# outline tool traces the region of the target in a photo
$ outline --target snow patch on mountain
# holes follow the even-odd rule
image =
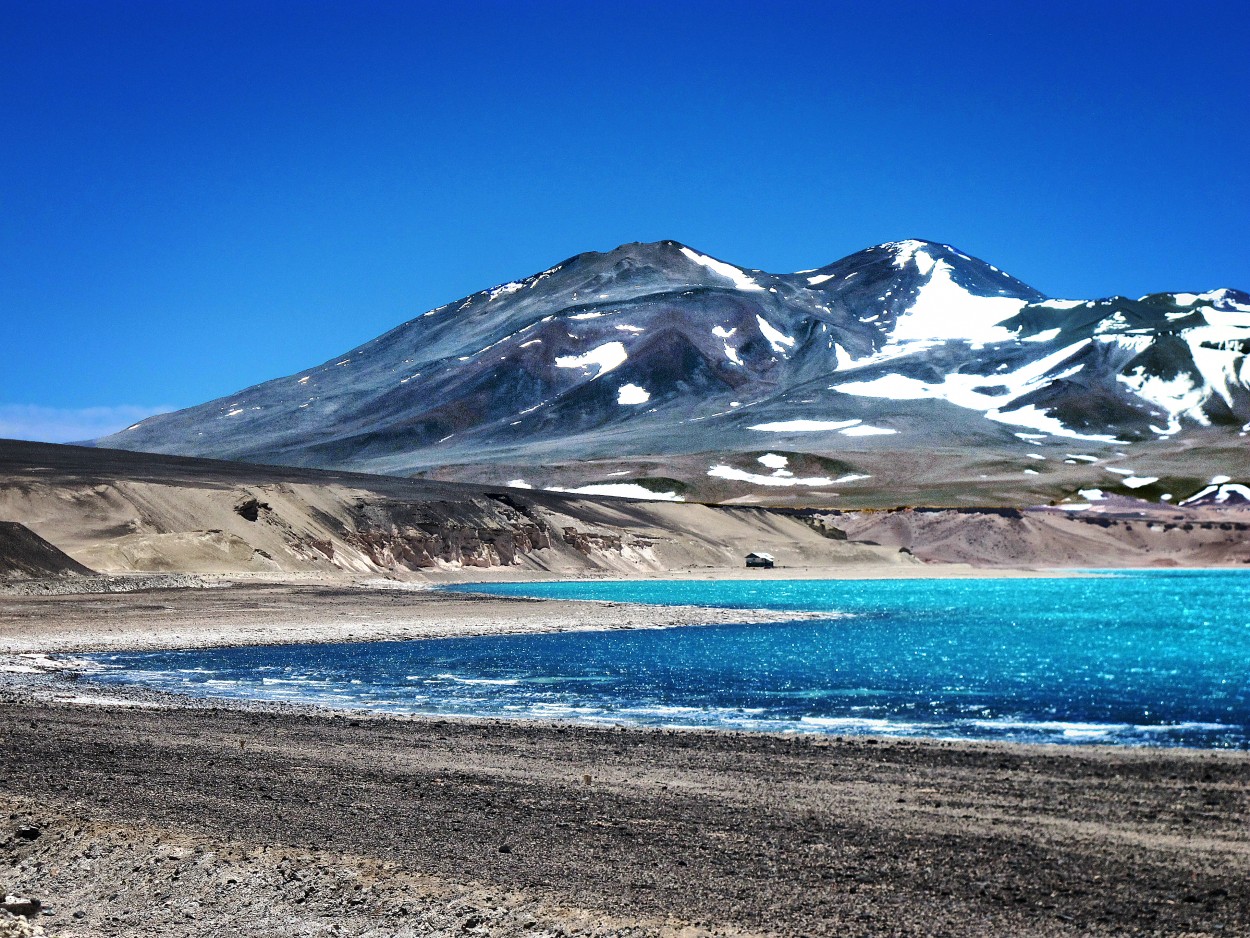
[[[1169,421],[1165,428],[1155,428],[1162,435],[1172,435],[1180,431],[1181,425],[1177,418],[1184,415],[1195,415],[1201,423],[1206,423],[1207,419],[1201,410],[1201,405],[1207,396],[1207,389],[1195,382],[1189,374],[1179,372],[1169,379],[1146,373],[1145,369],[1139,366],[1129,373],[1116,375],[1116,380],[1130,389],[1136,396],[1153,404],[1165,412]]]
[[[1049,415],[1048,411],[1039,409],[1034,405],[1030,404],[1022,407],[1000,412],[993,411],[986,414],[987,418],[1006,424],[1030,427],[1055,436],[1124,445],[1129,442],[1107,434],[1091,434],[1078,432],[1065,426],[1056,418]]]
[[[791,474],[780,475],[776,473],[769,475],[753,473],[726,465],[714,465],[706,472],[709,477],[745,482],[756,485],[775,487],[792,487],[796,486],[815,487],[823,487],[835,484],[835,480],[830,477],[796,477]]]
[[[723,341],[723,349],[726,356],[733,363],[740,366],[744,364],[736,348],[730,345],[728,340],[737,333],[737,327],[727,329],[718,325],[712,329],[712,334]]]
[[[1219,484],[1213,484],[1205,488],[1193,496],[1179,503],[1181,506],[1202,503],[1226,504],[1230,503],[1236,504],[1242,502],[1250,505],[1250,487],[1235,483],[1224,482]]]
[[[729,264],[701,254],[687,247],[682,246],[681,252],[691,260],[703,266],[724,278],[730,280],[737,289],[747,291],[764,291],[763,287],[741,269]]]
[[[790,420],[770,422],[747,427],[752,430],[768,432],[819,432],[840,430],[862,423],[860,419],[840,420],[834,420],[792,419]]]
[[[1050,342],[1059,336],[1061,329],[1057,328],[1053,328],[1030,335],[1024,338],[1023,341],[1038,343]]]
[[[1022,300],[1010,297],[983,297],[969,292],[957,284],[952,277],[955,269],[944,259],[934,263],[929,281],[920,290],[919,295],[906,313],[899,317],[891,341],[901,345],[925,343],[930,344],[955,340],[967,340],[975,351],[987,344],[1014,340],[1016,335],[999,324],[1017,314],[1025,304]]]
[[[795,343],[795,339],[782,333],[761,316],[757,314],[756,319],[760,330],[775,352],[784,356],[787,348],[792,348]]]
[[[525,281],[514,281],[491,288],[488,292],[488,298],[487,302],[491,302],[502,296],[507,296],[517,292],[526,287]]]
[[[863,436],[890,435],[897,433],[896,429],[878,427],[864,424],[861,424],[838,431],[843,435],[856,437]]]
[[[1191,293],[1175,293],[1170,295],[1177,304],[1191,306],[1199,304],[1209,304],[1217,309],[1237,311],[1250,311],[1250,304],[1243,303],[1237,300],[1235,291],[1224,288],[1199,294]]]
[[[648,402],[651,396],[649,391],[642,387],[632,383],[628,383],[621,386],[618,390],[617,403],[621,405],[639,405]]]
[[[887,245],[895,250],[894,266],[898,268],[904,268],[912,263],[922,276],[930,273],[935,265],[935,261],[931,254],[926,250],[927,246],[924,242],[916,240],[905,240]]]
[[[654,491],[636,483],[595,483],[574,488],[548,487],[546,491],[577,494],[608,496],[644,500],[651,500],[681,502],[685,499],[673,491],[661,492]]]
[[[896,400],[910,400],[928,398],[943,400],[960,407],[981,412],[987,418],[1002,423],[1042,430],[1051,435],[1115,442],[1111,436],[1086,434],[1066,428],[1059,420],[1033,405],[1012,407],[1012,401],[1061,377],[1071,376],[1076,369],[1052,373],[1088,345],[1090,340],[1084,339],[1024,365],[1013,372],[996,372],[991,375],[951,372],[938,384],[895,373],[888,373],[865,381],[849,381],[829,386],[830,390],[858,396]]]
[[[915,299],[897,318],[884,344],[869,355],[856,359],[851,357],[842,345],[835,345],[838,372],[859,369],[927,352],[951,342],[966,342],[974,352],[990,344],[1016,341],[1016,334],[1001,324],[1017,315],[1027,304],[1020,298],[1001,296],[983,296],[966,290],[953,279],[954,268],[945,258],[935,260],[929,269],[928,280],[921,286]],[[859,319],[867,324],[881,317],[880,312]],[[918,247],[912,257],[922,256]],[[885,300],[889,292],[877,299]]]
[[[614,341],[599,346],[579,356],[561,356],[556,358],[555,363],[557,367],[569,369],[580,369],[588,373],[591,367],[598,369],[592,377],[597,378],[617,368],[629,358],[623,343]]]
[[[1116,379],[1137,396],[1151,403],[1166,415],[1167,427],[1153,429],[1162,435],[1172,435],[1181,431],[1183,418],[1202,425],[1210,425],[1205,406],[1216,396],[1231,408],[1235,399],[1234,388],[1243,389],[1250,384],[1250,319],[1250,308],[1244,311],[1236,308],[1208,306],[1202,312],[1203,323],[1180,330],[1179,337],[1186,343],[1193,369],[1179,366],[1174,374],[1164,376],[1150,371],[1140,365],[1128,372],[1117,375]],[[1173,297],[1181,302],[1212,303],[1214,294],[1178,294]],[[1137,336],[1119,336],[1121,344],[1136,339],[1142,352],[1155,340],[1152,334]]]

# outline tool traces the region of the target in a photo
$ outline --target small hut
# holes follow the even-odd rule
[[[747,568],[757,568],[772,569],[775,564],[774,558],[771,554],[762,552],[753,552],[746,555],[745,562]]]

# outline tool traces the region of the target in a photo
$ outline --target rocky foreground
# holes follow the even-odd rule
[[[0,888],[44,903],[38,920],[54,935],[592,935],[605,936],[794,935],[1244,935],[1250,932],[1250,762],[1245,753],[1037,747],[581,728],[573,726],[358,718],[317,713],[32,704],[11,698],[0,704],[0,795],[8,807],[0,835]]]

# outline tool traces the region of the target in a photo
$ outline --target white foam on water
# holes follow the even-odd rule
[[[511,686],[521,683],[518,679],[497,679],[475,678],[465,678],[452,673],[439,673],[432,676],[436,679],[453,681],[455,683],[469,685],[488,685]]]
[[[970,720],[969,724],[979,728],[995,730],[1021,730],[1045,733],[1057,733],[1066,738],[1099,739],[1127,732],[1134,728],[1131,724],[1115,723],[1099,723],[1056,721],[1034,721],[1010,719],[994,720]]]
[[[802,716],[798,722],[802,726],[818,728],[826,732],[843,731],[870,734],[894,735],[901,734],[912,734],[940,728],[932,724],[897,721],[888,719],[853,717],[824,717]]]

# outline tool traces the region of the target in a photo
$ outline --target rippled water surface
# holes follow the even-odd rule
[[[1156,571],[1085,578],[847,581],[580,582],[477,586],[474,590],[498,594],[829,612],[830,619],[785,623],[348,644],[98,655],[99,681],[142,684],[197,695],[285,700],[386,711],[570,719],[597,722],[831,733],[1246,748],[1250,738],[1250,571]]]

